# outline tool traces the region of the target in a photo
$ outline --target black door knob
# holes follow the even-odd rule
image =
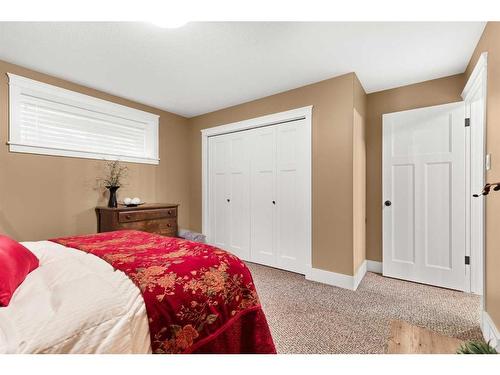
[[[276,203],[273,199],[272,203],[275,205]]]
[[[390,203],[392,202],[388,200],[384,202],[384,205],[388,207],[391,206],[392,203]]]
[[[230,202],[230,199],[227,199],[227,202]]]

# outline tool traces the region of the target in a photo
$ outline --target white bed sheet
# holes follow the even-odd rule
[[[148,322],[144,302],[139,290],[125,274],[120,271],[115,271],[108,263],[93,255],[48,241],[22,243],[40,259],[40,266],[30,273],[14,294],[9,306],[0,308],[0,353],[151,353],[151,349]]]

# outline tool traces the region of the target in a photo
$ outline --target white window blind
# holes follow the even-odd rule
[[[158,116],[153,114],[127,107],[8,73],[9,79],[10,129],[9,141],[10,151],[52,155],[126,161],[154,164],[159,164],[158,151]]]

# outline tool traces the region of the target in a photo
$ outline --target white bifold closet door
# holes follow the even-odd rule
[[[307,168],[307,150],[304,119],[291,122],[258,128],[209,138],[209,166],[208,170],[209,184],[209,241],[216,246],[226,249],[243,259],[304,274],[308,262],[306,220],[308,178],[306,174]]]
[[[210,242],[216,246],[230,251],[243,259],[249,259],[250,234],[249,229],[250,225],[249,188],[250,175],[249,152],[249,140],[244,132],[212,137],[209,141],[209,179],[210,183],[209,198]]]
[[[272,266],[276,266],[277,261],[276,254],[276,211],[276,204],[273,204],[276,200],[276,127],[264,127],[250,132],[250,142],[252,146],[251,163],[251,225],[250,229],[251,247],[251,260],[255,262]]]

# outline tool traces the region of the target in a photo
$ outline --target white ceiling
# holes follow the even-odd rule
[[[345,23],[255,22],[190,23],[178,29],[164,29],[145,23],[13,23],[0,22],[0,59],[185,116],[194,116],[354,71],[368,93],[463,72],[485,26],[483,22],[441,23],[373,23],[355,22]]]

